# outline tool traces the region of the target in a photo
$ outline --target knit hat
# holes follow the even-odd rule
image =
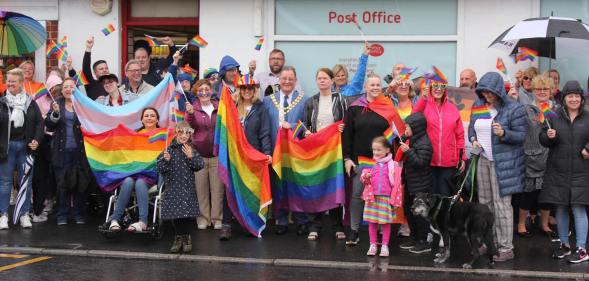
[[[566,82],[561,92],[562,92],[561,98],[563,102],[566,95],[571,94],[579,94],[581,97],[583,103],[584,101],[584,92],[579,82],[575,80],[571,80]]]
[[[46,88],[49,92],[55,86],[59,85],[63,83],[63,81],[59,76],[55,75],[50,75],[45,83]]]
[[[210,78],[210,76],[216,73],[220,73],[216,70],[218,69],[212,68],[208,68],[204,71],[203,76],[203,78],[206,79]]]
[[[191,83],[193,82],[192,75],[191,75],[187,73],[182,73],[178,75],[178,81],[190,81]]]

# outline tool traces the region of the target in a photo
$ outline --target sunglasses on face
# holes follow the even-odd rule
[[[550,90],[550,88],[534,88],[535,91],[544,91],[545,92]]]
[[[193,135],[191,134],[195,131],[191,129],[180,129],[175,131],[176,135]]]
[[[432,89],[437,89],[442,90],[446,89],[447,85],[445,84],[441,84],[441,83],[439,84],[432,84]]]
[[[532,78],[527,76],[523,76],[523,80],[528,81],[526,80],[531,80]]]

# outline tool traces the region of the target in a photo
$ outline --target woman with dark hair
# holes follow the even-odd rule
[[[316,83],[319,90],[319,93],[308,99],[305,104],[304,111],[304,118],[303,122],[308,130],[304,134],[309,135],[318,131],[336,122],[343,120],[348,107],[346,99],[340,94],[336,92],[332,92],[332,87],[334,79],[334,74],[329,68],[320,68],[316,74]],[[342,219],[343,221],[343,211],[342,206],[329,211],[334,230],[336,239],[341,240],[346,238],[343,228]],[[323,213],[310,214],[311,221],[310,224],[310,232],[308,236],[308,240],[314,240],[318,239],[320,230],[322,225],[322,221]],[[342,133],[344,127],[343,124],[339,126]]]
[[[77,224],[85,224],[85,193],[90,181],[90,169],[86,158],[82,133],[79,121],[73,107],[71,98],[76,87],[76,83],[74,79],[68,77],[63,81],[62,92],[63,97],[52,104],[50,111],[45,119],[45,124],[48,130],[53,132],[53,140],[51,144],[51,163],[54,168],[58,194],[58,201],[59,205],[57,215],[57,225],[63,225],[67,224],[70,213],[70,205],[73,203],[71,210],[73,218]],[[72,179],[77,179],[73,183]]]
[[[123,214],[124,210],[128,204],[131,197],[132,192],[135,191],[139,212],[139,221],[132,224],[128,227],[127,232],[145,231],[147,229],[149,201],[148,200],[148,190],[149,188],[146,182],[140,178],[128,177],[123,180],[120,188],[120,192],[117,200],[115,204],[115,208],[111,219],[110,230],[115,232],[121,230],[118,220],[120,220]],[[154,107],[148,107],[143,109],[141,117],[142,126],[136,131],[140,133],[149,133],[155,129],[159,128],[159,113]]]
[[[572,263],[578,263],[589,260],[586,247],[588,229],[587,206],[589,202],[589,134],[589,112],[584,109],[585,101],[583,90],[578,81],[568,81],[562,89],[562,108],[556,110],[556,116],[547,117],[543,131],[540,135],[540,143],[549,148],[548,163],[541,192],[539,198],[539,202],[552,204],[556,206],[556,216],[558,233],[561,243],[559,248],[553,253],[552,258],[561,259],[572,254],[569,239],[569,209],[572,210],[575,226],[576,248],[574,254],[567,260]]]

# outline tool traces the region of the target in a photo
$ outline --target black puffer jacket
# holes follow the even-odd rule
[[[404,159],[403,180],[407,187],[408,192],[411,194],[422,192],[428,192],[429,194],[432,184],[432,173],[430,164],[433,151],[431,143],[426,132],[427,125],[427,121],[422,113],[417,112],[410,115],[405,120],[406,124],[410,126],[413,136],[409,138],[409,143],[410,149],[404,153],[405,157]]]
[[[32,98],[29,97],[25,106],[25,141],[28,145],[33,139],[40,143],[44,140],[43,125],[43,121],[41,113],[37,104]],[[6,158],[8,154],[10,135],[11,123],[10,119],[11,111],[9,107],[5,96],[10,93],[6,92],[0,99],[0,161],[2,161]],[[36,153],[36,151],[32,151],[27,147],[27,153]]]
[[[540,202],[568,206],[574,204],[585,205],[589,205],[589,160],[583,158],[581,152],[583,148],[589,151],[589,111],[585,110],[581,111],[572,123],[564,107],[556,110],[557,116],[546,119],[550,124],[551,128],[556,130],[557,134],[556,138],[552,139],[548,138],[547,133],[548,127],[545,125],[540,135],[540,143],[549,148],[548,163],[541,192],[539,199]]]

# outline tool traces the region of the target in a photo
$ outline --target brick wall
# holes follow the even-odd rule
[[[53,41],[58,42],[58,21],[47,21],[46,24],[46,28],[48,35],[47,42]],[[46,73],[49,73],[50,68],[56,66],[58,66],[58,61],[53,55],[51,58],[47,59],[46,64]]]

